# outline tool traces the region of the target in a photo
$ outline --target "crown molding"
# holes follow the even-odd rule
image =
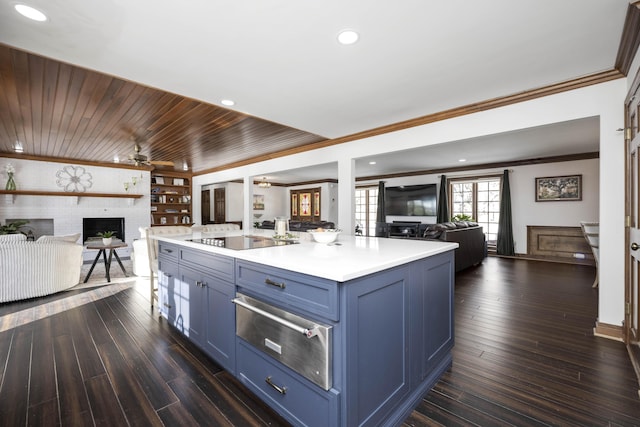
[[[327,147],[419,126],[514,104],[548,96],[610,81],[626,77],[618,69],[613,69],[606,71],[600,72],[554,84],[501,97],[491,99],[447,110],[381,127],[334,139],[329,139],[278,152],[251,158],[198,172],[194,176],[217,172],[282,157]]]

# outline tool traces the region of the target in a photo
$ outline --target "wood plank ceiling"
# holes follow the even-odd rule
[[[115,155],[125,164],[134,149],[133,137],[140,141],[141,153],[153,160],[174,161],[176,169],[181,170],[184,162],[195,172],[214,169],[233,163],[305,146],[326,139],[319,136],[201,102],[21,51],[0,44],[0,154],[13,155],[17,143],[22,145],[24,157],[60,158],[112,164]]]

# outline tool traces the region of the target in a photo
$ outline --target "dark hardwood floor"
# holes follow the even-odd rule
[[[168,325],[149,312],[145,289],[123,283],[108,286],[62,293],[49,297],[0,305],[0,426],[106,425],[179,426],[199,425],[280,426],[288,424]],[[509,259],[489,258],[481,266],[461,272],[456,276],[456,341],[453,365],[405,422],[405,426],[458,425],[499,426],[549,426],[640,426],[640,402],[637,382],[624,344],[592,335],[597,313],[597,289],[592,289],[593,267]]]

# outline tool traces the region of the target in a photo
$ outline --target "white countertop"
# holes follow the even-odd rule
[[[255,249],[235,250],[206,245],[189,241],[203,237],[218,237],[244,235],[243,231],[220,233],[203,233],[197,232],[187,235],[160,235],[152,237],[158,240],[231,257],[336,281],[343,282],[381,271],[416,260],[428,257],[457,248],[458,243],[403,239],[362,237],[342,234],[337,239],[338,245],[330,245],[309,241],[310,236],[306,233],[300,233],[300,243],[289,245]],[[273,230],[251,230],[247,235],[273,236]]]

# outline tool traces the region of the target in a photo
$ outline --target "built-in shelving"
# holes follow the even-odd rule
[[[16,196],[52,196],[57,197],[61,196],[66,197],[73,197],[77,200],[83,197],[106,198],[123,198],[131,200],[137,199],[144,196],[140,194],[116,193],[112,193],[72,192],[51,191],[29,190],[0,190],[0,194],[4,194],[9,203],[13,204]]]
[[[178,225],[192,225],[192,219],[191,210],[192,206],[191,199],[191,180],[190,175],[173,172],[152,172],[151,177],[151,188],[150,192],[151,202],[151,226]]]

